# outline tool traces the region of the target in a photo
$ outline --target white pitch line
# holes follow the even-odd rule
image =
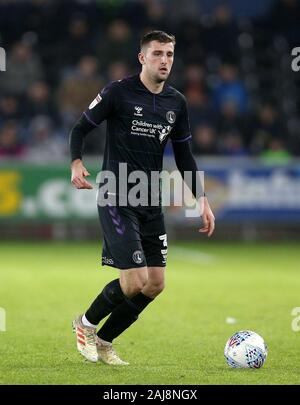
[[[172,258],[176,258],[178,260],[186,261],[194,263],[211,263],[215,261],[216,257],[212,255],[199,251],[197,251],[193,249],[182,247],[172,247],[171,250],[170,255]]]

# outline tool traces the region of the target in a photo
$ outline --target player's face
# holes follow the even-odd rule
[[[161,43],[158,41],[151,41],[145,49],[141,54],[140,60],[147,72],[150,78],[155,82],[159,83],[163,81],[167,80],[171,70],[174,58],[174,46],[172,42],[166,43]]]

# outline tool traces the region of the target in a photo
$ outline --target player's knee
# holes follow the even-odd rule
[[[155,296],[156,296],[163,292],[163,291],[165,287],[165,286],[164,282],[161,282],[154,285],[154,290]]]
[[[133,296],[139,294],[143,289],[146,283],[143,283],[143,282],[139,280],[129,287],[130,295],[131,296]]]
[[[159,282],[148,282],[145,288],[146,295],[147,295],[152,298],[154,298],[161,294],[165,287],[165,285],[163,281]]]
[[[147,278],[145,277],[135,277],[130,280],[130,282],[124,283],[122,287],[123,291],[123,292],[127,297],[131,297],[136,295],[140,293],[143,289],[147,283]]]

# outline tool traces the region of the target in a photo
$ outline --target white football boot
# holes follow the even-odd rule
[[[129,365],[129,363],[122,360],[120,358],[118,355],[110,342],[107,342],[101,339],[96,335],[96,343],[98,355],[99,360],[101,360],[105,363],[111,365],[118,365],[122,366]]]
[[[94,362],[98,362],[98,356],[96,344],[96,329],[92,327],[88,327],[82,324],[82,315],[80,315],[72,322],[73,330],[76,334],[77,346],[78,351],[89,361]]]

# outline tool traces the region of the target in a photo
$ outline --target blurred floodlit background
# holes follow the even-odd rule
[[[300,46],[300,2],[295,0],[158,0],[125,1],[118,0],[0,0],[0,59],[6,51],[6,70],[0,72],[0,384],[299,384],[299,303],[300,169],[300,71],[292,71],[292,50]],[[199,169],[205,171],[205,188],[216,217],[216,231],[210,239],[198,232],[200,218],[185,218],[185,208],[169,207],[165,209],[166,226],[169,237],[167,287],[136,324],[120,337],[117,350],[133,367],[122,369],[82,366],[71,331],[71,322],[116,274],[116,269],[101,265],[101,236],[96,203],[96,190],[76,190],[70,182],[69,132],[74,123],[106,83],[140,71],[137,57],[140,35],[152,29],[164,30],[176,36],[175,61],[169,82],[186,95],[193,136],[192,147]],[[227,340],[236,330],[252,330],[264,337],[269,349],[267,364],[257,373],[233,372],[224,362],[223,349]],[[105,123],[90,134],[85,145],[84,163],[91,174],[89,180],[95,184],[102,162],[105,140]],[[171,171],[176,169],[171,144],[165,149],[164,168]]]
[[[0,46],[6,50],[6,71],[0,73],[0,237],[6,239],[44,238],[49,239],[82,239],[99,238],[95,191],[76,191],[70,184],[68,141],[69,131],[77,118],[106,83],[140,71],[137,57],[140,35],[152,29],[161,29],[175,35],[177,41],[174,67],[168,82],[187,96],[193,139],[192,147],[200,169],[205,171],[206,191],[217,217],[217,229],[214,237],[218,239],[269,240],[299,238],[300,222],[300,118],[298,113],[300,104],[300,74],[291,69],[292,49],[300,45],[300,6],[297,0],[261,0],[242,2],[235,0],[224,2],[211,0],[167,1],[144,0],[136,1],[113,0],[109,1],[76,0],[72,1],[40,0],[24,1],[0,0]],[[199,220],[185,218],[183,209],[171,207],[165,211],[170,237],[186,239],[200,236],[196,231]],[[84,160],[94,182],[101,165],[105,139],[105,123],[91,134],[86,142]],[[171,144],[165,150],[165,168],[175,169]]]

